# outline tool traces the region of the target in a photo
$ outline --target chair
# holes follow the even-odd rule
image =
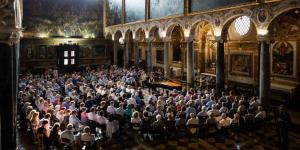
[[[188,134],[192,137],[197,137],[199,130],[199,125],[197,124],[189,124],[188,127]]]
[[[176,133],[175,122],[174,120],[169,120],[171,121],[166,121],[166,133],[168,138],[171,137],[173,137],[175,134]]]
[[[131,123],[131,126],[133,130],[138,131],[140,130],[140,123]]]
[[[178,138],[183,137],[186,135],[186,125],[184,124],[180,124],[176,126],[176,133]]]
[[[160,139],[164,139],[165,137],[164,125],[162,124],[158,124],[160,125],[154,125],[153,128],[153,133],[154,137]]]
[[[61,138],[61,140],[64,145],[64,149],[72,149],[72,146],[73,144],[70,139],[65,138]]]

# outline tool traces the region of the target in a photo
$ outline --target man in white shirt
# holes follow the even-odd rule
[[[67,129],[62,132],[60,136],[61,140],[62,139],[63,143],[66,143],[64,142],[63,138],[64,139],[70,140],[68,141],[70,142],[65,144],[73,144],[75,140],[75,137],[73,131],[73,125],[72,124],[68,124],[67,127]]]
[[[107,108],[107,112],[110,114],[115,115],[116,111],[115,106],[114,108],[114,103],[115,102],[111,101],[109,106]]]

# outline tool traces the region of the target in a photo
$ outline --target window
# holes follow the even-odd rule
[[[64,65],[68,65],[68,59],[64,59]]]
[[[75,55],[75,51],[71,51],[71,57],[74,57]]]
[[[68,51],[64,51],[64,57],[68,57]]]
[[[75,59],[73,57],[71,60],[71,65],[74,65],[75,63]]]
[[[64,61],[64,64],[65,66],[70,65],[75,65],[75,56],[76,54],[74,50],[67,50],[63,52],[64,55],[64,59],[63,57]]]
[[[236,31],[240,36],[244,36],[245,35],[249,32],[251,23],[250,22],[250,18],[246,16],[240,16],[242,17],[238,17],[235,21],[234,26]]]

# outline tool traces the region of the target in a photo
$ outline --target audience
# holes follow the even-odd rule
[[[98,68],[96,71],[89,68],[81,72],[77,72],[62,74],[58,74],[50,70],[42,75],[34,75],[29,73],[25,75],[20,75],[19,88],[19,98],[20,108],[23,115],[20,119],[27,120],[27,128],[32,130],[36,140],[38,140],[39,135],[43,135],[45,144],[47,141],[52,145],[58,145],[62,143],[72,146],[77,143],[77,138],[87,146],[93,146],[98,137],[95,128],[99,128],[107,139],[111,139],[129,124],[135,125],[132,128],[139,131],[145,140],[152,140],[151,134],[157,133],[163,134],[165,130],[170,133],[170,131],[176,133],[176,130],[181,130],[192,125],[200,125],[206,128],[200,132],[215,133],[219,131],[225,133],[229,127],[241,128],[244,122],[246,131],[250,131],[254,129],[248,124],[253,124],[256,122],[264,122],[267,118],[267,113],[260,104],[258,100],[254,97],[248,100],[246,97],[235,95],[231,90],[228,95],[224,91],[220,97],[216,94],[214,89],[210,90],[206,89],[172,90],[158,90],[153,87],[150,93],[142,87],[149,77],[142,69],[126,69],[113,66],[109,68]],[[151,75],[151,82],[155,82],[157,77]]]

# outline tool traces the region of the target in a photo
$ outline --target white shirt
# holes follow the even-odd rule
[[[81,141],[87,142],[91,142],[90,143],[92,146],[95,141],[95,135],[94,134],[86,133],[82,133],[81,136]]]
[[[120,107],[116,109],[116,114],[119,115],[123,116],[124,112],[124,109],[121,107]]]
[[[86,115],[88,116],[88,120],[95,121],[96,121],[96,114],[94,112],[90,112]]]
[[[107,120],[104,116],[101,116],[97,115],[96,119],[97,117],[97,121],[95,121],[101,125],[102,124],[106,124]]]
[[[62,132],[60,137],[63,138],[70,140],[71,144],[75,139],[75,137],[72,130],[66,130]]]
[[[107,107],[107,112],[114,115],[116,111],[114,106],[111,106],[111,105]]]

